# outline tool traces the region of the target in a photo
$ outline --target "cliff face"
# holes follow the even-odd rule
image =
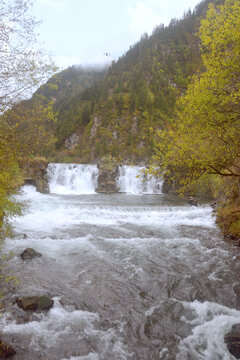
[[[43,159],[39,159],[35,158],[37,159],[25,159],[21,160],[20,166],[24,173],[24,183],[30,185],[34,185],[39,192],[44,193],[48,193],[49,189],[47,179],[47,170],[48,162]]]

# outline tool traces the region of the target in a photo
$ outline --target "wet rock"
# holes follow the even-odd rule
[[[41,310],[48,310],[53,307],[54,301],[48,297],[46,296],[41,296],[43,297],[39,297],[38,300],[37,305],[38,303],[38,309]]]
[[[236,359],[240,359],[240,324],[234,324],[229,332],[224,336],[224,340],[227,346],[229,351]]]
[[[194,199],[191,195],[188,199],[188,204],[192,205],[193,206],[197,206],[198,204],[196,200],[197,199]]]
[[[37,158],[33,159],[22,159],[20,162],[20,166],[23,171],[24,171],[25,177],[25,182],[23,182],[27,185],[32,185],[36,187],[37,191],[41,192],[42,193],[49,193],[49,188],[47,178],[47,170],[48,162],[42,159],[38,159]]]
[[[24,183],[24,185],[31,185],[36,187],[36,179],[30,178],[25,178]]]
[[[36,189],[38,192],[46,194],[49,193],[49,187],[47,179],[47,176],[45,175],[41,178],[36,179]]]
[[[215,211],[216,209],[218,204],[217,201],[215,201],[211,203],[210,205]]]
[[[236,283],[238,284],[234,284],[233,289],[239,301],[240,301],[240,283]]]
[[[105,156],[107,157],[102,158],[98,165],[99,170],[98,185],[96,191],[100,193],[115,193],[119,191],[119,190],[116,184],[116,178],[118,174],[118,166],[116,160],[110,156]]]
[[[20,257],[24,260],[31,260],[35,258],[43,256],[42,255],[42,254],[37,252],[33,249],[32,248],[28,248],[24,250],[20,255]]]
[[[26,296],[28,297],[19,298],[18,297],[16,301],[18,305],[18,306],[24,310],[25,311],[35,311],[39,310],[40,311],[44,310],[48,310],[53,307],[54,301],[48,297],[46,296]]]
[[[6,359],[10,358],[16,354],[16,352],[9,344],[1,342],[3,341],[1,339],[0,341],[0,359]]]
[[[140,291],[139,296],[140,294],[140,297],[145,299],[147,295],[147,293],[143,290],[144,291]]]

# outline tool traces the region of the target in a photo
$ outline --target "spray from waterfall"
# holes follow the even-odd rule
[[[117,179],[117,184],[120,189],[120,192],[126,193],[139,194],[161,194],[162,184],[162,180],[158,179],[154,176],[150,177],[151,176],[144,173],[145,167],[135,166],[119,166],[119,175]]]
[[[48,176],[50,192],[57,194],[74,194],[78,195],[83,194],[94,194],[97,186],[98,174],[98,170],[97,165],[68,164],[59,164],[53,163],[48,165]]]
[[[61,164],[53,163],[48,165],[48,177],[50,193],[61,194],[67,195],[72,194],[78,195],[85,194],[94,194],[98,185],[98,179],[99,171],[97,165],[87,164],[89,165],[77,164]],[[144,173],[145,167],[135,166],[119,166],[118,175],[116,179],[117,186],[119,187],[121,193],[138,194],[161,194],[162,180],[153,176],[151,177]]]

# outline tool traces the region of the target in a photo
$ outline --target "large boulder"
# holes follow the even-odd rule
[[[39,311],[48,310],[53,307],[54,301],[48,297],[44,295],[45,296],[30,296],[19,298],[18,297],[16,301],[17,305],[25,311]]]
[[[1,341],[3,340],[0,340],[0,359],[8,359],[15,355],[16,353],[16,351],[8,344]]]
[[[232,355],[236,357],[236,359],[240,359],[240,324],[234,324],[231,329],[226,335],[225,333],[224,339],[229,351]]]
[[[28,248],[24,250],[20,255],[20,257],[24,260],[31,260],[35,258],[43,256],[42,255],[42,254],[37,252],[33,249],[32,248]]]

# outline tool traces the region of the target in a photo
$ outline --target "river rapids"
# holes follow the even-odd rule
[[[240,289],[239,266],[239,250],[224,242],[216,226],[211,207],[207,204],[193,207],[177,197],[161,194],[161,182],[149,179],[143,183],[136,175],[140,168],[127,166],[119,171],[118,185],[121,193],[109,195],[96,193],[98,170],[96,165],[50,164],[49,171],[50,194],[39,194],[33,186],[25,186],[18,198],[28,204],[24,216],[13,219],[14,237],[6,240],[4,250],[6,254],[12,251],[16,254],[9,262],[9,269],[18,277],[19,283],[9,297],[10,304],[17,297],[32,295],[47,295],[54,299],[54,307],[46,313],[26,313],[15,304],[10,306],[0,319],[1,333],[4,340],[12,344],[17,353],[14,359],[21,360],[211,360],[233,360],[224,342],[224,334],[236,323],[240,323],[240,297],[236,289]],[[29,246],[44,255],[30,261],[23,261],[18,255]]]

